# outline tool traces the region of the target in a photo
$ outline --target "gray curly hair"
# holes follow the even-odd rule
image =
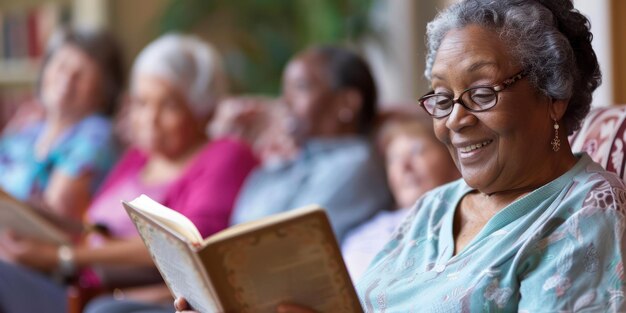
[[[570,134],[579,128],[582,120],[589,111],[593,92],[601,84],[601,74],[596,56],[591,46],[592,36],[588,19],[573,7],[571,0],[467,0],[455,4],[439,14],[427,27],[427,54],[425,76],[431,81],[432,68],[438,49],[445,36],[450,30],[462,28],[469,25],[478,25],[495,31],[510,48],[512,54],[527,72],[531,83],[544,94],[554,99],[569,99],[568,107],[563,119],[564,125]]]

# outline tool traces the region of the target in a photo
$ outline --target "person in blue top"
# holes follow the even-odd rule
[[[328,46],[307,49],[293,58],[286,67],[283,78],[283,99],[292,117],[290,133],[299,148],[299,153],[292,159],[281,162],[272,162],[254,171],[247,180],[238,198],[231,220],[233,225],[314,203],[326,208],[332,225],[339,240],[343,239],[347,231],[366,220],[382,209],[390,206],[392,202],[382,163],[377,157],[368,137],[376,112],[377,93],[375,84],[367,64],[360,56],[346,49]]]
[[[38,83],[38,98],[45,112],[43,120],[39,120],[7,130],[0,139],[0,188],[19,199],[51,211],[61,216],[80,219],[90,201],[92,194],[115,160],[117,152],[109,116],[113,111],[123,84],[122,57],[116,42],[107,33],[75,29],[61,29],[53,35],[47,49]]]
[[[420,198],[390,241],[376,257],[357,285],[363,310],[368,312],[626,312],[624,277],[626,186],[618,176],[603,169],[585,154],[574,154],[566,137],[576,130],[589,109],[593,92],[601,82],[599,65],[592,47],[589,21],[567,0],[465,0],[452,5],[429,24],[426,75],[431,81],[432,91],[420,99],[421,105],[433,118],[436,137],[445,144],[463,178],[433,190]],[[277,308],[278,312],[311,312],[306,308],[285,304]],[[185,309],[180,300],[178,309]]]

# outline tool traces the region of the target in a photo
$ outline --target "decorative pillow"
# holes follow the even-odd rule
[[[603,166],[606,170],[617,173],[624,180],[625,151],[626,135],[626,105],[619,106],[615,106],[596,108],[592,109],[584,121],[579,131],[578,131],[569,138],[573,152],[587,152],[593,160]]]

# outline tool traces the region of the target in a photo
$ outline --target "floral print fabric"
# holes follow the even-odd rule
[[[555,180],[510,204],[495,215],[463,250],[454,255],[453,222],[455,209],[462,198],[473,189],[460,180],[438,188],[421,198],[387,245],[377,256],[357,287],[366,312],[616,312],[625,312],[623,263],[624,239],[624,210],[626,206],[626,189],[623,182],[615,175],[605,171],[584,153],[573,168]]]

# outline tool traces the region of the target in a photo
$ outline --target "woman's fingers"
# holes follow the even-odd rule
[[[174,302],[174,306],[177,311],[182,311],[188,309],[188,305],[185,299],[183,298],[176,298]]]
[[[177,313],[197,313],[196,311],[192,311],[188,310],[189,308],[189,306],[187,302],[184,298],[180,297],[182,298],[177,298],[174,302],[175,309],[177,310]]]

